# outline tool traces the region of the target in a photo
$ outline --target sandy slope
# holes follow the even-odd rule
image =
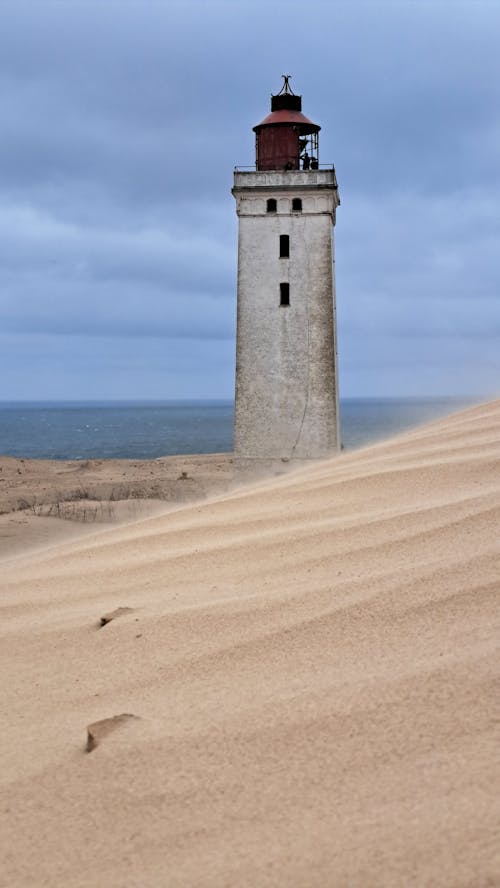
[[[180,502],[197,501],[228,489],[233,480],[232,454],[205,454],[164,457],[152,460],[104,459],[64,461],[16,458],[0,455],[0,560],[23,551],[39,549],[55,543],[88,534],[100,523],[120,523],[167,511],[166,502],[174,507]]]
[[[0,736],[4,862],[2,885],[59,888],[286,888],[489,888],[500,885],[498,784],[495,680],[498,676],[498,594],[500,590],[500,402],[493,402],[417,430],[399,438],[225,497],[4,562],[1,619],[2,730]],[[97,746],[86,753],[86,726],[124,713],[137,716],[92,727]],[[119,606],[133,608],[99,629],[99,616]]]

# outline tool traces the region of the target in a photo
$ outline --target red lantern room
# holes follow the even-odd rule
[[[289,84],[290,75],[282,75],[284,82],[280,93],[271,96],[271,113],[258,125],[253,128],[256,135],[256,167],[258,171],[275,170],[318,169],[318,135],[320,128],[301,113],[302,97],[294,94]]]

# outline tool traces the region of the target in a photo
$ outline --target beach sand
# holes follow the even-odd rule
[[[151,460],[119,460],[115,459],[66,461],[27,459],[0,456],[0,559],[92,533],[95,529],[94,525],[123,523],[166,511],[166,504],[173,508],[180,503],[198,501],[229,488],[233,475],[232,454],[207,454],[167,457]]]
[[[1,767],[3,859],[0,883],[11,888],[344,888],[491,888],[500,885],[498,754],[498,597],[500,589],[500,400],[468,410],[384,442],[290,474],[144,520],[91,533],[32,552],[21,553],[1,563]]]

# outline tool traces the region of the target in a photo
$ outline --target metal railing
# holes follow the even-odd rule
[[[315,172],[319,169],[320,170],[330,170],[334,171],[335,169],[334,164],[326,164],[320,163],[316,169],[312,169],[304,170],[300,169],[290,170],[266,170],[260,172],[304,172],[308,173],[311,172]],[[258,172],[256,164],[252,164],[254,165],[242,166],[239,165],[234,167],[234,172]]]

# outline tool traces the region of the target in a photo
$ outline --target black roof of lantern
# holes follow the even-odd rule
[[[289,110],[298,111],[302,111],[302,97],[294,94],[290,86],[289,81],[291,75],[282,74],[284,83],[279,93],[275,95],[271,95],[271,111]]]

